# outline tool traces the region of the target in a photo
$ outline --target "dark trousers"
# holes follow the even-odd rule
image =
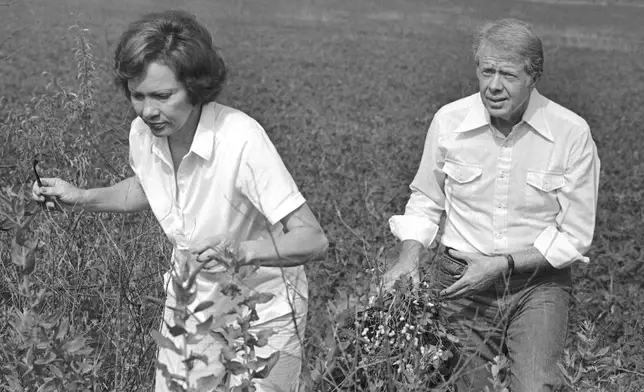
[[[474,391],[478,392],[491,385],[489,366],[496,356],[503,354],[510,360],[510,391],[515,392],[529,392],[556,391],[562,386],[562,381],[557,362],[562,356],[566,341],[571,290],[570,268],[535,274],[514,274],[499,279],[488,289],[459,299],[447,301],[443,304],[443,314],[450,326],[454,328],[465,349],[455,369],[460,376],[456,385],[458,392]],[[466,263],[450,256],[445,252],[439,252],[431,276],[439,287],[445,288],[457,281],[467,267]]]

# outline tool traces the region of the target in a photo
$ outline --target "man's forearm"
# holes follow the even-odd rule
[[[420,260],[421,254],[424,249],[424,247],[422,243],[416,240],[404,240],[401,246],[401,250],[399,258],[399,261],[405,263],[409,264],[413,264],[415,269],[418,270],[420,266]]]
[[[89,189],[84,191],[84,200],[83,205],[78,208],[92,212],[117,212],[121,213],[142,211],[149,208],[149,204],[141,186],[135,176],[126,179],[110,187]]]

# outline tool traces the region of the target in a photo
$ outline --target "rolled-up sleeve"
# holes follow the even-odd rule
[[[389,220],[390,230],[400,240],[415,240],[423,244],[427,249],[432,244],[439,230],[439,226],[445,203],[444,186],[445,175],[443,171],[441,162],[444,161],[439,147],[440,129],[440,124],[437,113],[429,127],[419,168],[410,186],[411,196],[406,206],[404,215],[394,215]]]
[[[586,129],[578,143],[573,147],[565,175],[565,185],[561,189],[557,197],[561,208],[555,219],[555,224],[543,229],[533,244],[554,268],[563,268],[572,264],[576,261],[589,262],[588,257],[584,256],[591,244],[595,227],[600,168],[600,162],[595,144],[591,136],[590,130]]]

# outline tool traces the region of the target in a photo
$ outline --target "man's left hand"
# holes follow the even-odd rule
[[[466,262],[468,266],[462,277],[449,287],[444,290],[440,293],[441,299],[456,299],[485,289],[491,286],[495,280],[502,276],[507,269],[507,260],[502,256],[485,256],[475,253],[462,252],[450,249],[449,254],[453,257]]]

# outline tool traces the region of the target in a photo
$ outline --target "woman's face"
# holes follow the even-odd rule
[[[149,64],[144,73],[139,77],[128,80],[128,87],[130,94],[130,100],[137,115],[147,124],[154,136],[161,137],[175,136],[181,139],[191,141],[199,121],[200,115],[200,106],[195,106],[190,103],[188,93],[185,87],[177,78],[173,70],[167,66],[159,63],[154,62]]]

